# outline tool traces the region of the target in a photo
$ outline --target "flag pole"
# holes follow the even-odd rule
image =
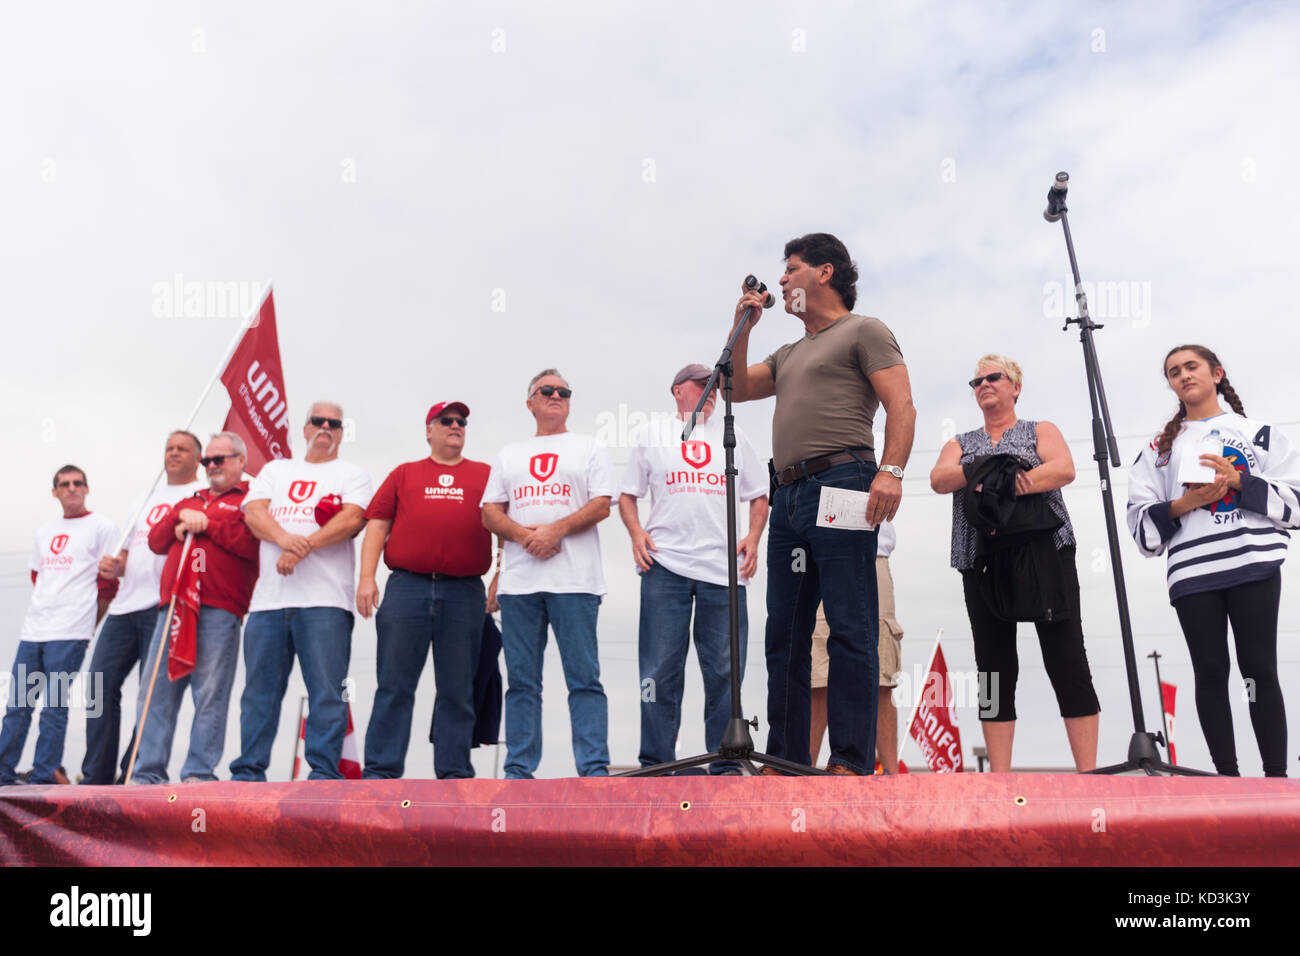
[[[939,646],[943,628],[939,627],[936,636],[934,648],[928,661],[925,673],[920,687],[916,693],[912,710],[903,732],[900,736],[898,752],[896,760],[901,760],[906,742],[911,738],[911,729],[920,705],[922,693],[932,669]]]
[[[137,724],[133,747],[123,785],[130,785],[138,753],[142,734],[144,729],[161,660],[163,656],[163,648],[170,644],[170,628],[178,595],[174,585],[159,644],[159,649],[155,659],[149,684],[140,718]],[[187,531],[177,571],[177,582],[180,578],[180,569],[184,564],[193,540],[193,533]]]
[[[305,730],[304,725],[304,708],[307,700],[307,696],[301,696],[300,701],[293,759],[291,781],[296,781],[300,767],[300,750]]]
[[[243,336],[261,310],[271,292],[271,280],[267,280],[257,305],[241,322],[234,336],[222,355],[213,374],[200,395],[184,424],[178,431],[188,431],[212,389],[220,377]],[[122,551],[149,498],[165,474],[165,465],[159,471],[128,523],[113,553],[114,557]]]

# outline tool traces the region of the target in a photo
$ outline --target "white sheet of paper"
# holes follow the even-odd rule
[[[819,527],[844,528],[850,530],[869,530],[874,527],[867,523],[866,512],[869,497],[868,493],[829,487],[823,487],[820,494],[818,514],[816,524]]]
[[[1197,423],[1203,433],[1199,439],[1184,442],[1183,453],[1178,466],[1178,481],[1184,484],[1209,483],[1215,481],[1216,471],[1209,466],[1200,463],[1200,456],[1206,454],[1223,455],[1224,447],[1221,437],[1217,433],[1210,435],[1211,429],[1206,427],[1201,423]]]

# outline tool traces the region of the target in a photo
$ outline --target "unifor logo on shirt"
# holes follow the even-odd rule
[[[449,472],[438,475],[438,485],[425,486],[424,490],[425,500],[434,500],[464,502],[464,489],[460,487],[454,487],[455,476]]]
[[[539,481],[545,481],[555,473],[558,462],[558,455],[554,453],[542,453],[532,457],[529,463],[530,473]]]
[[[318,483],[314,481],[295,481],[290,485],[289,492],[289,496],[290,500],[296,503],[301,503],[306,501],[314,492]]]
[[[707,466],[711,460],[711,447],[705,442],[696,440],[682,441],[681,448],[681,453],[685,462],[698,469]]]
[[[62,552],[66,546],[69,540],[69,536],[65,534],[58,534],[52,538],[49,546],[51,553],[56,555]]]
[[[170,506],[166,504],[159,504],[150,510],[146,518],[147,525],[151,528],[161,520],[170,511]]]

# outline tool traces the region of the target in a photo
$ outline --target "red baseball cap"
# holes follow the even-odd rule
[[[441,402],[434,405],[430,408],[426,417],[426,425],[432,423],[435,418],[439,417],[447,411],[457,411],[464,417],[468,418],[470,413],[468,406],[461,402]]]

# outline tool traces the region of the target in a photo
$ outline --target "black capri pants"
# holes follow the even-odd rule
[[[1016,720],[1014,701],[1018,674],[1018,657],[1016,647],[1017,623],[1002,620],[991,612],[980,593],[977,571],[962,570],[964,595],[972,630],[976,662],[979,673],[980,721],[1007,722]],[[1100,709],[1093,685],[1085,650],[1080,617],[1071,620],[1035,623],[1044,662],[1063,719],[1097,715]],[[1060,549],[1059,556],[1068,576],[1068,585],[1073,591],[1073,606],[1078,607],[1078,582],[1074,547]]]

